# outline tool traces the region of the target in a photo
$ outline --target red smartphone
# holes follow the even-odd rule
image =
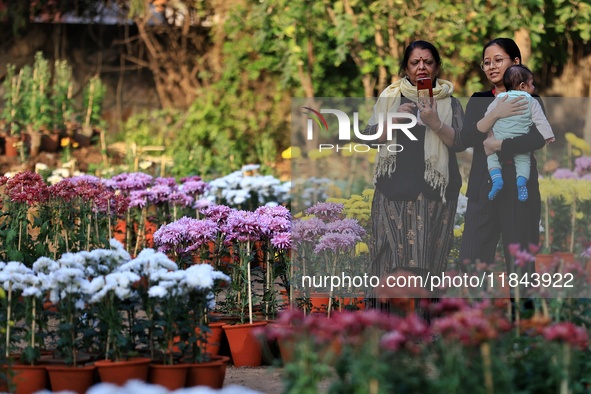
[[[432,82],[431,78],[422,78],[417,80],[417,84],[418,102],[427,102],[428,101],[430,105],[432,105],[433,97]]]

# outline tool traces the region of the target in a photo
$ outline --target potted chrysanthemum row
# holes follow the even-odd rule
[[[21,338],[10,331],[15,322],[25,322],[30,341],[20,360],[32,363],[43,361],[62,362],[63,366],[47,366],[53,389],[73,389],[79,392],[83,387],[72,388],[71,384],[84,382],[88,385],[93,382],[93,369],[98,366],[101,380],[121,384],[126,380],[134,378],[146,380],[150,362],[160,360],[177,361],[170,348],[169,337],[179,335],[186,346],[180,347],[185,363],[198,363],[207,359],[200,350],[205,339],[197,334],[207,330],[204,316],[213,306],[213,289],[222,281],[229,281],[228,277],[208,264],[195,265],[182,270],[163,253],[147,249],[132,260],[119,242],[112,239],[110,249],[96,249],[89,252],[68,253],[56,260],[45,257],[38,259],[30,269],[18,262],[0,263],[0,283],[9,290],[3,311],[6,316],[5,341],[7,356]],[[59,322],[56,332],[57,347],[53,358],[40,359],[39,352],[44,345],[37,331],[44,312],[53,314],[52,318]],[[168,302],[174,302],[174,324],[167,324]],[[108,370],[122,372],[123,376],[110,379],[103,370],[103,366]],[[15,307],[20,296],[33,306],[26,309]],[[55,307],[55,312],[40,309],[45,299]],[[140,372],[129,372],[128,364],[140,365]],[[74,371],[78,373],[87,372],[87,378],[70,377]],[[62,369],[70,376],[66,378],[54,377]],[[158,354],[149,354],[152,346],[160,350]],[[13,382],[18,383],[19,372]],[[179,387],[186,385],[184,379]]]

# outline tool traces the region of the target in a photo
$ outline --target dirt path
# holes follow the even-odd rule
[[[283,391],[283,383],[281,377],[281,369],[274,367],[241,367],[239,368],[228,366],[224,383],[224,387],[232,384],[242,386],[267,394],[281,394]]]

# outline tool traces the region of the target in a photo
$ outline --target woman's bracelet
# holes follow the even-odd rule
[[[436,133],[440,132],[443,128],[445,124],[444,122],[440,120],[441,125],[440,126],[435,132]]]

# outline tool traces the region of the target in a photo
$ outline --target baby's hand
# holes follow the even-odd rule
[[[555,138],[554,137],[546,139],[546,144],[549,144],[555,141]]]

